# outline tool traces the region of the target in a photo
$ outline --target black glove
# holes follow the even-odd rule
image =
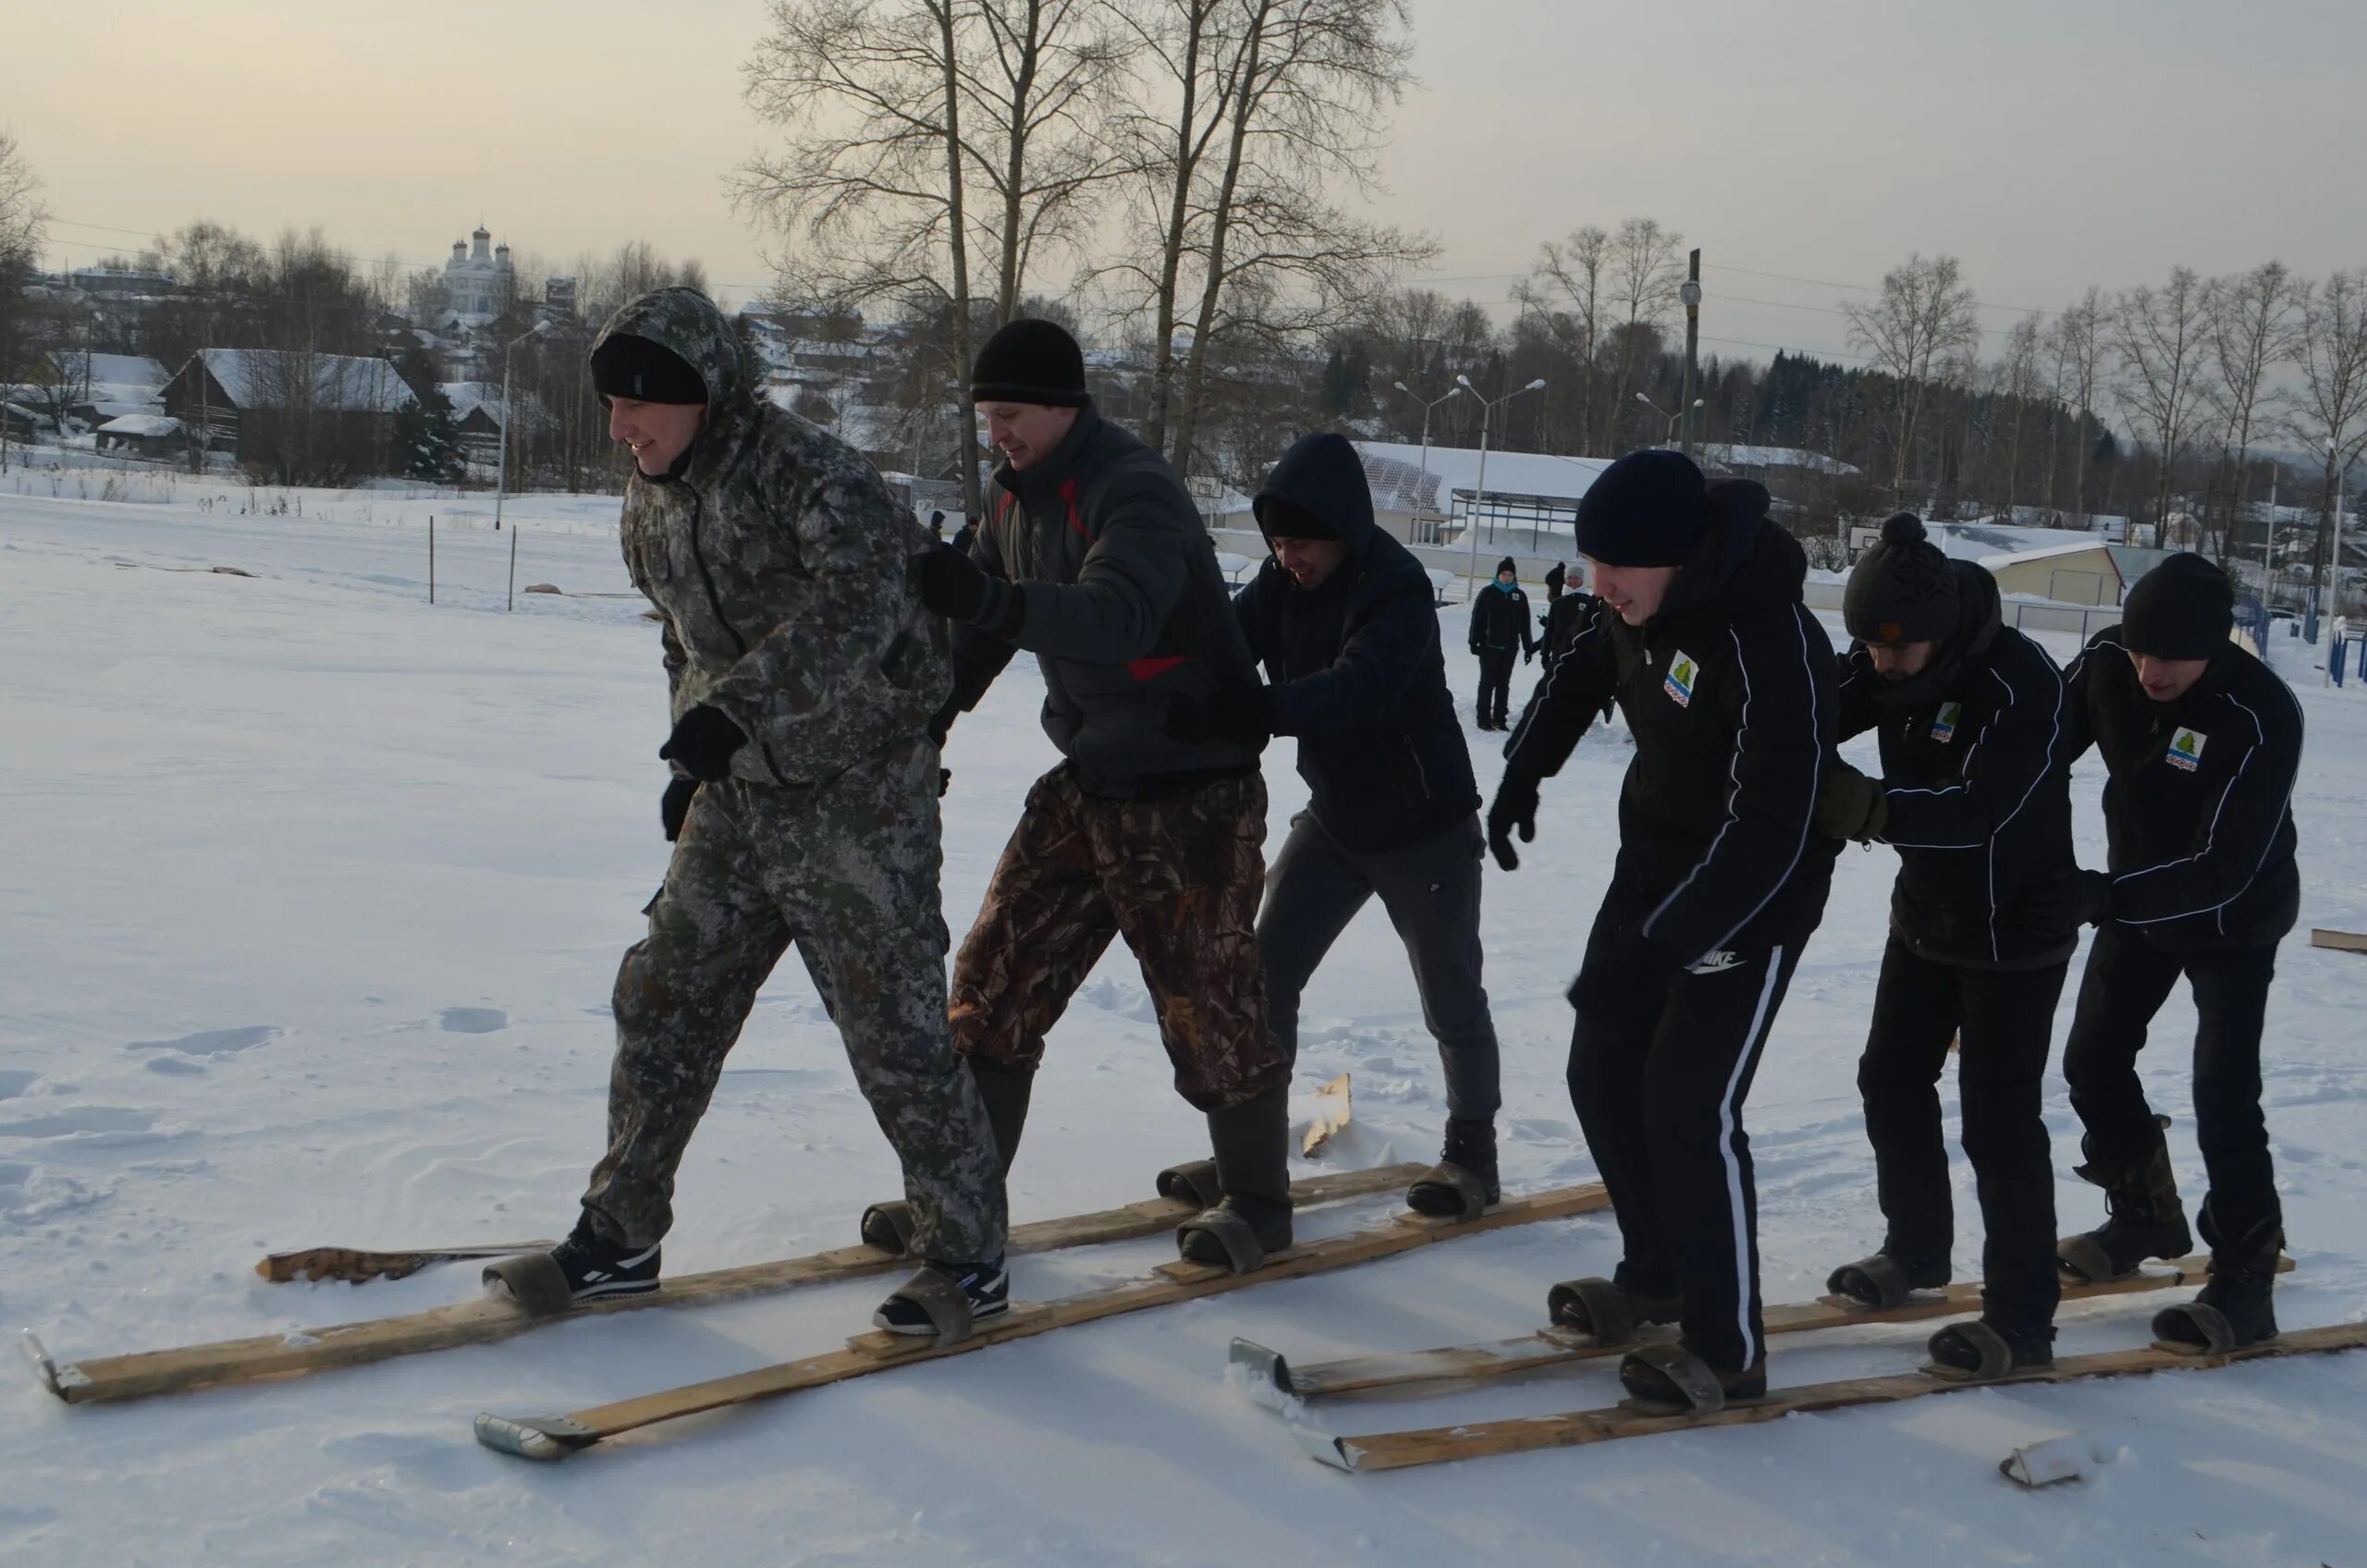
[[[660,759],[677,762],[697,780],[717,783],[728,777],[733,754],[747,742],[747,736],[730,717],[712,706],[701,704],[689,710],[676,722],[669,739],[658,753]]]
[[[938,798],[943,800],[950,789],[950,769],[939,767],[939,782]]]
[[[950,700],[932,716],[926,724],[926,730],[931,740],[941,751],[945,745],[952,724],[962,712],[957,700]]]
[[[991,576],[963,552],[942,545],[911,559],[917,592],[926,608],[947,619],[975,624],[1007,641],[1015,635],[1024,613],[1024,602],[1008,582]]]
[[[698,779],[677,778],[669,781],[661,800],[661,820],[665,839],[670,843],[677,841],[688,815],[693,797],[700,786]]]
[[[2075,874],[2072,895],[2072,905],[2077,924],[2086,925],[2101,925],[2110,919],[2114,879],[2106,873],[2083,869]]]
[[[1532,842],[1536,835],[1536,815],[1539,802],[1538,781],[1523,774],[1507,773],[1501,783],[1487,816],[1488,844],[1502,871],[1516,871],[1520,861],[1512,842],[1512,831],[1517,827],[1522,842]]]
[[[1868,841],[1879,837],[1887,824],[1887,801],[1882,783],[1846,763],[1834,762],[1825,774],[1813,812],[1814,827],[1821,835],[1836,839]]]
[[[1165,733],[1171,739],[1191,745],[1227,741],[1253,753],[1260,753],[1273,735],[1275,722],[1274,706],[1269,690],[1261,684],[1220,692],[1207,697],[1179,697],[1171,702],[1165,722]]]
[[[1524,664],[1533,662],[1536,656],[1537,649],[1533,646],[1524,647],[1523,659]]]

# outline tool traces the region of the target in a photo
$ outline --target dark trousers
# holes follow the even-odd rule
[[[1479,651],[1481,675],[1478,702],[1478,721],[1481,726],[1502,728],[1506,724],[1509,703],[1509,686],[1518,651],[1515,649],[1488,649]]]
[[[2199,1019],[2193,1054],[2193,1100],[2197,1135],[2209,1180],[2208,1202],[2219,1234],[2238,1239],[2263,1220],[2281,1218],[2261,1098],[2260,1056],[2267,997],[2275,968],[2275,946],[2183,953],[2163,952],[2126,927],[2101,928],[2090,954],[2064,1059],[2072,1105],[2086,1130],[2091,1157],[2115,1164],[2134,1162],[2147,1156],[2160,1133],[2134,1067],[2152,1021],[2182,973],[2189,982]]]
[[[1696,973],[1682,968],[1663,947],[1646,941],[1607,902],[1594,927],[1571,999],[1578,1010],[1567,1072],[1574,1106],[1612,1200],[1625,1245],[1618,1282],[1639,1293],[1683,1296],[1682,1331],[1686,1347],[1711,1366],[1733,1371],[1758,1362],[1763,1353],[1753,1167],[1741,1114],[1766,1037],[1797,963],[1797,950],[1782,947],[1735,950],[1717,969]]]
[[[1917,956],[1894,934],[1884,951],[1870,1034],[1858,1075],[1887,1231],[1883,1249],[1903,1260],[1947,1262],[1954,1242],[1952,1197],[1938,1090],[1952,1036],[1962,1031],[1958,1073],[1964,1149],[1973,1167],[1983,1221],[1984,1317],[2005,1329],[2039,1329],[2051,1323],[2059,1300],[2051,1143],[2042,1116],[2042,1081],[2049,1055],[2054,1015],[2068,962],[2038,970],[1984,971],[1941,964]]]
[[[1305,985],[1348,922],[1377,894],[1408,953],[1427,1024],[1441,1053],[1450,1117],[1491,1121],[1500,1105],[1499,1049],[1484,987],[1479,925],[1483,838],[1476,817],[1412,845],[1367,854],[1347,851],[1308,813],[1301,813],[1273,863],[1256,934],[1266,974],[1269,1027],[1286,1060],[1295,1058],[1299,1005]]]

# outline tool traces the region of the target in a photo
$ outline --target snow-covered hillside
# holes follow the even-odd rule
[[[510,539],[484,530],[484,503],[307,494],[284,515],[240,515],[244,488],[184,481],[129,505],[8,477],[0,486],[0,1314],[68,1357],[322,1325],[464,1298],[475,1285],[463,1267],[367,1287],[264,1285],[249,1266],[286,1245],[521,1239],[562,1231],[601,1139],[613,970],[661,873],[663,686],[655,631],[626,594],[609,500],[522,499],[519,580],[568,589],[503,610]],[[2367,1355],[2117,1383],[2004,1390],[1380,1476],[1324,1470],[1222,1375],[1234,1333],[1307,1355],[1503,1337],[1537,1326],[1547,1284],[1616,1261],[1608,1217],[1455,1241],[1388,1263],[1121,1319],[649,1432],[548,1468],[494,1455],[471,1439],[476,1411],[562,1411],[829,1348],[866,1323],[877,1280],[561,1325],[515,1341],[244,1390],[68,1409],[22,1378],[0,1383],[0,1562],[34,1568],[203,1563],[2360,1563],[2367,1534]],[[787,963],[765,994],[685,1166],[668,1268],[682,1272],[843,1244],[895,1173],[802,969]],[[1895,857],[1852,850],[1768,1050],[1751,1108],[1769,1301],[1801,1301],[1881,1237],[1855,1084]],[[1548,790],[1538,842],[1486,888],[1490,989],[1506,1053],[1506,1182],[1524,1189],[1591,1177],[1563,1084],[1569,980],[1609,868],[1624,744],[1595,735]],[[2367,1063],[2359,1047],[2367,959],[2313,949],[2288,939],[2270,1018],[2266,1096],[2297,1270],[2278,1297],[2288,1328],[2367,1317]],[[1138,978],[1116,948],[1056,1030],[1012,1193],[1017,1219],[1143,1197],[1155,1168],[1202,1150],[1200,1120],[1174,1096]],[[1444,1116],[1437,1068],[1398,942],[1377,908],[1354,925],[1307,997],[1301,1083],[1354,1072],[1357,1120],[1340,1158],[1429,1158]],[[958,934],[1049,746],[1034,722],[1040,686],[1024,657],[953,737],[944,901]],[[2308,925],[2367,928],[2367,702],[2300,679],[2311,739],[2299,793]],[[1316,1417],[1346,1433],[1607,1404],[1616,1387],[1603,1365],[1441,1400],[1327,1406]],[[1912,1368],[1928,1329],[1908,1325],[1779,1341],[1777,1384]],[[2144,1071],[2190,1197],[2201,1194],[2185,1069],[2193,1017],[2182,993],[2165,1011]],[[2074,1488],[2025,1494],[1994,1469],[2016,1445],[2073,1431],[2104,1431],[2119,1458]],[[1172,1252],[1158,1239],[1018,1262],[1017,1293],[1037,1299],[1134,1275]],[[2143,1342],[2143,1297],[2067,1308],[2065,1353]],[[2067,1222],[2100,1219],[2058,1076],[2047,1096]],[[1304,796],[1284,744],[1269,756],[1276,837]],[[1977,1268],[1977,1207],[1958,1161],[1958,1276]],[[2102,858],[2092,759],[2076,788],[2082,855]],[[1457,621],[1445,640],[1459,701],[1477,684]],[[424,515],[438,510],[438,605],[426,605]],[[1315,1235],[1378,1219],[1374,1203],[1307,1218]]]

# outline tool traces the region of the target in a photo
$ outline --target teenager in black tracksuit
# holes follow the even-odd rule
[[[1545,575],[1549,606],[1540,618],[1539,650],[1548,667],[1567,651],[1595,607],[1593,595],[1566,587],[1567,566],[1558,562]]]
[[[1944,1328],[1931,1341],[1936,1363],[1969,1372],[2049,1363],[2059,1290],[2054,1253],[2054,1170],[2042,1099],[2054,1011],[2084,913],[2070,830],[2067,692],[2059,668],[2035,643],[2002,622],[1998,584],[1984,568],[1946,558],[1913,515],[1900,514],[1853,570],[1845,596],[1845,622],[1856,642],[1840,664],[1840,736],[1879,731],[1882,766],[1876,780],[1840,762],[1827,773],[1818,827],[1834,838],[1885,841],[1900,852],[1888,938],[1858,1077],[1887,1233],[1879,1253],[1835,1271],[1828,1288],[1879,1306],[1948,1283],[1955,1231],[1937,1084],[1959,1030],[1963,1144],[1975,1171],[1985,1233],[1981,1322]]]
[[[1539,783],[1556,773],[1586,729],[1616,702],[1637,745],[1620,799],[1620,850],[1571,998],[1577,1012],[1568,1072],[1574,1104],[1618,1216],[1625,1254],[1613,1283],[1636,1321],[1681,1319],[1683,1344],[1639,1350],[1622,1364],[1622,1378],[1639,1400],[1696,1408],[1765,1391],[1752,1164],[1740,1114],[1763,1046],[1805,941],[1821,919],[1839,845],[1811,830],[1819,785],[1834,743],[1834,655],[1828,637],[1800,602],[1807,564],[1799,545],[1767,519],[1768,492],[1747,480],[1707,487],[1699,470],[1679,453],[1649,450],[1623,457],[1593,483],[1578,511],[1578,546],[1592,563],[1600,606],[1540,684],[1507,743],[1505,774],[1489,815],[1490,847],[1507,871],[1518,864],[1511,836],[1534,838]],[[1572,1312],[1564,1319],[1592,1327],[1600,1317]]]
[[[1255,499],[1255,512],[1274,553],[1233,603],[1243,631],[1270,684],[1176,710],[1171,726],[1185,734],[1227,733],[1254,747],[1270,734],[1297,737],[1297,766],[1311,795],[1272,863],[1257,932],[1266,975],[1269,1027],[1286,1059],[1295,1058],[1299,1000],[1306,982],[1353,916],[1377,895],[1404,943],[1443,1068],[1449,1118],[1441,1164],[1414,1183],[1407,1201],[1418,1212],[1457,1216],[1499,1198],[1494,1119],[1500,1104],[1498,1045],[1481,977],[1479,799],[1465,737],[1446,684],[1437,610],[1429,577],[1405,547],[1376,526],[1362,462],[1344,436],[1321,432],[1303,438],[1285,454]]]
[[[2300,895],[2291,797],[2303,743],[2301,710],[2285,681],[2230,639],[2233,591],[2224,574],[2198,555],[2179,554],[2145,575],[2127,597],[2122,624],[2097,633],[2069,670],[2072,755],[2094,744],[2109,770],[2103,802],[2110,849],[2109,913],[2090,953],[2064,1060],[2073,1105],[2085,1128],[2083,1177],[2106,1190],[2110,1219],[2100,1230],[2063,1242],[2066,1268],[2091,1276],[2124,1272],[2148,1257],[2177,1256],[2191,1244],[2163,1134],[2134,1069],[2151,1021],[2182,974],[2191,988],[2198,1016],[2192,1097],[2198,1141],[2210,1182],[2199,1225],[2212,1250],[2212,1279],[2194,1305],[2171,1308],[2155,1318],[2157,1338],[2197,1344],[2252,1342],[2276,1333],[2270,1293],[2283,1226],[2261,1098],[2260,1051],[2276,945],[2297,920]]]
[[[1504,730],[1509,706],[1509,683],[1516,655],[1534,659],[1537,643],[1530,626],[1527,597],[1518,586],[1515,562],[1509,557],[1500,562],[1493,582],[1479,592],[1474,603],[1469,637],[1469,650],[1480,659],[1481,674],[1478,705],[1478,726],[1482,730]]]

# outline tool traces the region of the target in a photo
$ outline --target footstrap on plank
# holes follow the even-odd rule
[[[892,1293],[890,1299],[901,1299],[923,1310],[934,1329],[936,1348],[947,1348],[970,1337],[973,1328],[973,1313],[968,1296],[957,1282],[934,1266],[922,1268]]]
[[[534,1252],[497,1260],[485,1268],[482,1275],[487,1296],[509,1296],[531,1317],[555,1317],[569,1311],[575,1305],[573,1294],[561,1268],[548,1252]]]
[[[1252,1224],[1238,1212],[1220,1207],[1213,1207],[1178,1227],[1179,1243],[1195,1234],[1205,1234],[1215,1240],[1223,1250],[1231,1271],[1237,1276],[1253,1272],[1263,1267],[1268,1257]]]

